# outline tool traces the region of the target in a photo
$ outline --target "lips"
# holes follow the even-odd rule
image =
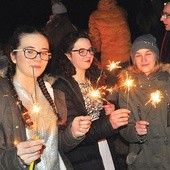
[[[88,60],[84,62],[91,63],[91,60]]]
[[[149,64],[143,64],[140,66],[144,67],[149,66]]]
[[[33,65],[35,66],[30,66],[33,67],[34,69],[38,69],[42,67],[39,65]]]

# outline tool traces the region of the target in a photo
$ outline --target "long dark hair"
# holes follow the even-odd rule
[[[74,48],[74,44],[76,43],[78,39],[82,38],[86,38],[87,39],[91,42],[91,40],[88,35],[87,33],[79,31],[75,31],[68,34],[63,38],[61,43],[60,46],[59,50],[58,55],[56,58],[56,69],[54,72],[54,74],[61,74],[65,76],[67,78],[71,77],[76,74],[76,70],[74,66],[70,61],[65,54],[68,53],[70,53],[73,48]],[[86,77],[93,83],[95,83],[100,75],[101,70],[98,68],[97,61],[97,60],[94,56],[94,59],[89,69],[87,69],[86,73]]]
[[[17,101],[18,106],[22,113],[23,120],[26,126],[31,127],[33,123],[30,118],[29,113],[28,115],[28,110],[24,107],[21,100],[20,100],[14,85],[13,84],[13,77],[16,71],[16,67],[15,63],[13,63],[10,57],[10,52],[11,52],[19,47],[21,42],[20,43],[21,38],[25,35],[32,34],[40,34],[46,37],[46,36],[41,30],[37,30],[36,28],[28,26],[21,26],[23,27],[19,27],[14,33],[10,41],[10,44],[8,49],[9,61],[7,72],[6,76],[7,76],[11,89],[11,91],[13,95]],[[47,89],[42,78],[43,77],[38,77],[38,79],[37,80],[40,88],[45,97],[50,104],[54,112],[60,120],[60,117],[55,106],[54,102],[51,97],[47,90]],[[16,53],[15,51],[14,53]]]

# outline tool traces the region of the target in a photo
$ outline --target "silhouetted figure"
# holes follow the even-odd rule
[[[51,47],[52,57],[50,61],[49,60],[49,64],[46,69],[46,73],[51,74],[55,73],[57,72],[56,63],[56,58],[58,55],[58,51],[60,44],[61,41],[64,36],[69,33],[76,30],[76,28],[71,22],[68,18],[67,16],[59,15],[55,15],[51,21],[47,23],[44,29],[46,33],[50,43]]]

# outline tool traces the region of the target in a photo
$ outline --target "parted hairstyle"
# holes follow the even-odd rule
[[[24,26],[17,28],[17,29],[14,33],[10,41],[9,42],[8,52],[9,58],[9,62],[6,75],[8,79],[10,87],[11,87],[11,91],[16,100],[20,110],[21,110],[24,123],[29,127],[33,124],[28,113],[28,111],[23,105],[21,100],[20,100],[16,90],[13,84],[13,76],[15,75],[16,69],[16,64],[12,62],[10,55],[10,52],[16,53],[18,52],[13,52],[13,50],[17,49],[20,45],[21,38],[26,35],[33,34],[38,34],[42,35],[47,38],[43,32],[42,31],[30,26]],[[42,74],[40,77],[38,77],[37,81],[42,92],[47,100],[50,104],[54,112],[54,115],[55,113],[60,121],[61,119],[58,113],[55,105],[53,100],[48,92],[42,77],[41,78]],[[48,42],[48,39],[47,40]]]
[[[68,78],[71,77],[76,74],[76,70],[74,66],[70,61],[65,54],[68,53],[70,53],[72,49],[73,49],[76,42],[81,38],[85,38],[89,40],[91,42],[90,38],[86,32],[76,31],[75,31],[66,35],[62,40],[59,48],[59,52],[57,57],[55,58],[57,59],[56,64],[57,64],[56,67],[58,70],[57,74],[61,74]],[[101,71],[98,67],[97,62],[97,60],[94,56],[94,59],[89,69],[87,69],[86,73],[86,77],[90,80],[92,84],[96,84],[95,83],[100,75]]]

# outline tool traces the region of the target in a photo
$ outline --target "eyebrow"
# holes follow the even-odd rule
[[[28,46],[26,47],[23,48],[35,49],[35,47],[31,46]],[[49,51],[49,49],[47,48],[42,48],[42,50],[46,50]]]

